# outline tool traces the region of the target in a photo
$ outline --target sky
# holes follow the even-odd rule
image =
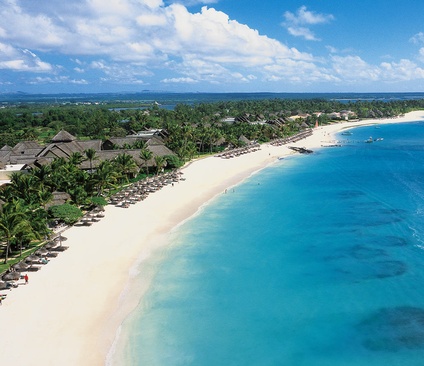
[[[414,0],[203,0],[0,0],[0,92],[58,93],[166,91],[177,92],[424,92],[424,0]]]

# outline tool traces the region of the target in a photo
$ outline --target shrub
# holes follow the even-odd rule
[[[83,215],[82,211],[77,207],[67,203],[63,203],[65,204],[53,206],[49,208],[49,215],[54,219],[63,221],[64,223],[69,225],[73,224],[79,220]]]

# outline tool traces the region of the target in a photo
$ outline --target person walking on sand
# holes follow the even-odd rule
[[[24,279],[25,280],[25,284],[29,284],[28,283],[29,278],[27,274],[25,274]]]

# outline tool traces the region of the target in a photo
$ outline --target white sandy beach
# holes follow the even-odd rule
[[[107,354],[113,342],[119,325],[138,303],[121,295],[131,277],[130,270],[140,259],[147,260],[152,252],[166,246],[168,233],[179,224],[193,215],[205,203],[279,158],[294,153],[285,146],[271,146],[266,144],[258,151],[230,159],[211,157],[192,162],[183,169],[185,180],[152,194],[145,200],[125,209],[107,205],[104,218],[90,227],[72,227],[62,234],[69,239],[63,244],[70,247],[37,272],[29,274],[29,283],[11,291],[0,291],[8,294],[0,309],[0,364],[24,366],[41,365],[58,365],[87,366],[104,365]],[[334,143],[334,134],[342,129],[369,124],[398,123],[424,119],[424,111],[408,113],[405,117],[387,120],[373,120],[341,123],[314,129],[313,135],[292,145],[312,149]],[[147,289],[150,280],[146,279],[143,290]]]

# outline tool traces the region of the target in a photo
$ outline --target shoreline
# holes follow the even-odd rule
[[[131,281],[138,266],[146,262],[166,247],[169,233],[199,212],[202,207],[227,189],[236,185],[280,158],[294,153],[286,145],[274,146],[263,144],[260,150],[230,159],[210,157],[191,162],[182,169],[185,180],[165,187],[151,195],[145,200],[126,209],[110,206],[105,207],[105,217],[90,227],[71,227],[62,234],[69,240],[64,244],[70,248],[54,258],[38,272],[29,273],[29,283],[11,291],[0,291],[9,295],[0,308],[0,322],[3,331],[0,336],[0,348],[4,364],[33,365],[104,365],[122,323],[134,309],[149,286],[150,278],[137,285],[137,294],[131,293],[132,287]],[[323,143],[333,143],[336,133],[346,129],[368,125],[409,122],[424,120],[424,111],[415,111],[397,119],[367,120],[355,122],[343,122],[314,129],[313,135],[290,145],[310,149],[321,148]]]

